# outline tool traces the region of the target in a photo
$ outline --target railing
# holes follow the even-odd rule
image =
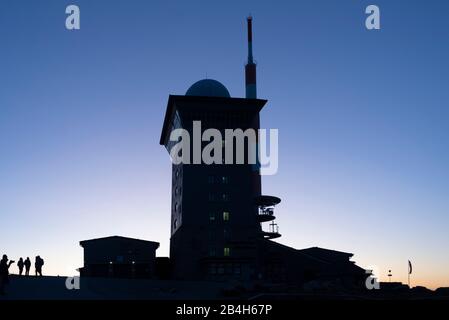
[[[262,228],[262,236],[266,239],[272,239],[280,237],[278,224],[274,223],[275,218],[274,213],[274,207],[282,201],[279,198],[271,196],[260,196],[255,198],[255,203],[258,208],[258,218],[260,223],[272,221],[269,227],[269,231],[264,231]]]

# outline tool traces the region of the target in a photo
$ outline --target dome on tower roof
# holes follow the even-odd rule
[[[203,79],[193,84],[186,92],[186,96],[200,96],[217,97],[221,97],[230,98],[230,94],[226,87],[218,81],[211,79]]]

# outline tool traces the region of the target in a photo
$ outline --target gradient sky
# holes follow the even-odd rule
[[[414,263],[412,285],[449,286],[449,2],[445,0],[415,1],[390,0],[288,1],[226,1],[62,0],[0,0],[0,250],[14,259],[39,254],[45,258],[44,274],[72,275],[83,264],[79,240],[112,235],[128,236],[161,242],[158,256],[169,255],[171,166],[167,151],[158,144],[168,94],[183,94],[192,83],[207,76],[221,81],[235,97],[244,97],[244,64],[246,56],[245,18],[250,12],[254,17],[254,54],[258,64],[258,94],[269,101],[261,116],[262,128],[278,128],[280,137],[279,173],[263,179],[263,192],[283,198],[276,215],[283,236],[279,242],[298,248],[317,246],[355,253],[353,260],[363,267],[375,266],[383,280],[391,268],[394,280],[407,282],[407,259]],[[364,26],[365,7],[376,3],[381,9],[381,31],[367,31]],[[81,8],[81,31],[65,30],[65,7],[75,3]]]

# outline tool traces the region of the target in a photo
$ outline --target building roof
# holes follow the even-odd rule
[[[131,238],[120,236],[108,236],[110,237],[105,237],[92,239],[81,241],[80,242],[80,246],[84,247],[87,244],[94,243],[92,242],[109,241],[115,241],[132,242],[136,242],[145,243],[148,245],[156,246],[156,250],[159,246],[159,243],[157,242],[139,239]]]
[[[311,248],[299,249],[297,250],[303,253],[311,255],[317,257],[327,257],[331,256],[338,257],[345,257],[349,258],[353,256],[353,254],[334,250],[317,247],[309,247]]]

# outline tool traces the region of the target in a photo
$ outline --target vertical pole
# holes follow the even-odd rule
[[[411,287],[410,288],[410,283],[411,267],[411,263],[409,259],[408,262],[407,266],[408,280],[408,285],[410,289]]]
[[[257,99],[256,71],[256,65],[254,62],[253,58],[252,35],[252,17],[247,17],[248,39],[248,59],[247,63],[245,67],[245,76],[246,94],[246,98],[251,99]]]

